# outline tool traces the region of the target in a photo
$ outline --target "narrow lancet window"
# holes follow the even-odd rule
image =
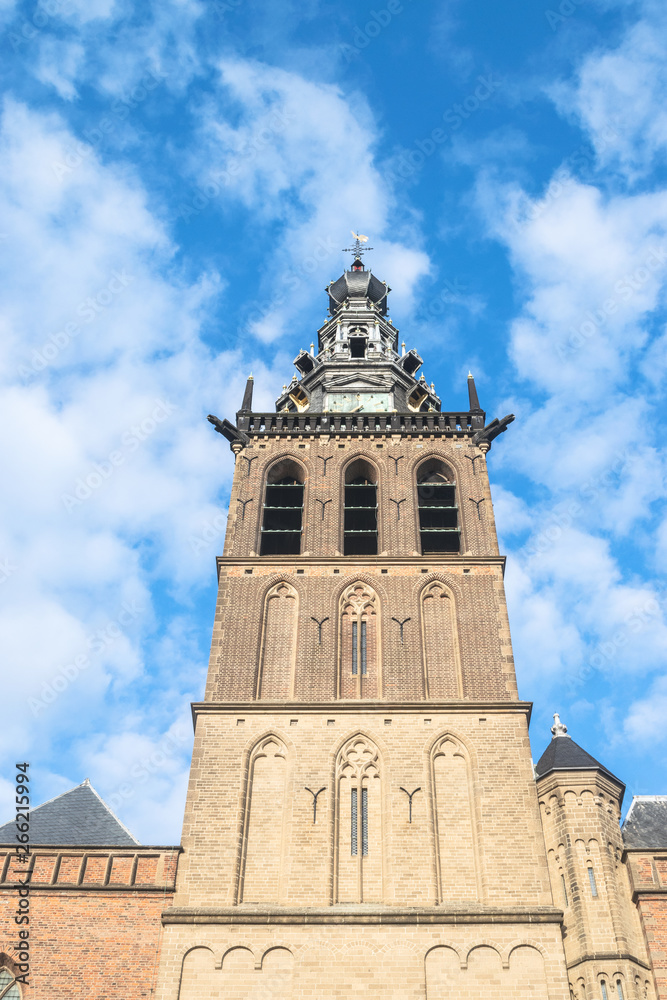
[[[431,459],[423,464],[417,472],[417,486],[420,536],[422,553],[458,552],[460,547],[460,530],[458,524],[458,508],[456,502],[456,491],[454,479],[443,463],[436,459]]]
[[[383,849],[380,762],[378,749],[365,735],[359,734],[347,742],[337,758],[336,771],[337,786],[335,827],[336,833],[334,880],[334,898],[336,902],[380,902],[383,898]]]
[[[266,487],[261,538],[260,555],[293,554],[300,554],[304,489],[302,470],[295,462],[284,461],[279,463],[270,470]]]
[[[362,460],[357,460],[348,468],[345,479],[344,546],[344,555],[373,555],[378,553],[377,504],[377,490],[375,470],[367,463]]]
[[[592,867],[588,867],[588,874],[591,891],[591,895],[596,898],[598,895],[595,877],[594,871]]]
[[[358,623],[356,620],[352,622],[352,675],[358,675]]]
[[[339,685],[339,697],[344,698],[380,698],[382,689],[379,668],[379,632],[378,619],[379,603],[374,592],[363,583],[359,582],[347,588],[341,599],[340,641],[341,645]]]
[[[568,907],[569,905],[565,876],[561,873],[561,878],[562,888],[565,906]]]
[[[362,800],[362,815],[361,819],[362,833],[362,856],[368,856],[368,788],[364,786],[361,790]],[[624,1000],[621,996],[619,1000]]]
[[[605,981],[601,981],[600,983],[602,1000],[608,1000],[608,995],[606,983]]]

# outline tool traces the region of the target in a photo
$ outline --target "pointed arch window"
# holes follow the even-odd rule
[[[439,902],[480,901],[482,888],[478,862],[478,834],[469,757],[464,747],[452,736],[447,734],[437,740],[431,752],[433,825],[435,836],[436,864]]]
[[[341,601],[340,634],[340,682],[339,689],[341,698],[381,698],[381,685],[379,673],[379,629],[378,622],[379,604],[377,596],[371,588],[362,582],[358,582],[346,588]]]
[[[456,489],[454,477],[444,464],[439,459],[430,459],[419,467],[417,474],[417,486],[420,536],[422,554],[444,552],[458,552],[460,548],[460,530],[458,522],[458,507],[456,501]]]
[[[303,512],[303,498],[304,494],[303,471],[295,462],[286,459],[276,464],[270,469],[267,479],[264,504],[260,551],[260,555],[300,554]]]
[[[340,902],[380,901],[382,897],[383,860],[382,855],[382,816],[379,750],[365,735],[357,735],[349,741],[339,755],[337,763],[337,834],[336,899]]]
[[[369,463],[359,459],[347,467],[345,478],[344,519],[344,555],[376,555],[378,550],[377,499],[377,476],[375,470]]]
[[[287,806],[287,749],[283,741],[275,734],[267,734],[252,748],[248,762],[246,790],[237,897],[237,902],[279,903],[282,896],[282,885],[285,875],[284,856],[287,840],[285,827],[288,821]]]
[[[14,977],[8,969],[4,967],[0,969],[0,997],[4,1000],[21,1000],[21,995],[20,988]]]

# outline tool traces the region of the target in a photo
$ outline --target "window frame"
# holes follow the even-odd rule
[[[308,472],[305,466],[292,455],[274,456],[266,465],[262,474],[262,480],[261,501],[257,529],[256,553],[262,558],[297,558],[302,556],[307,549],[306,538],[305,538],[308,519],[305,515],[307,509],[308,493]],[[263,537],[269,533],[264,530],[265,513],[267,509],[266,501],[269,488],[277,484],[270,482],[271,472],[281,465],[286,466],[285,475],[290,474],[289,465],[293,467],[301,475],[300,485],[302,489],[301,524],[299,531],[299,553],[273,553],[263,552]],[[285,508],[295,510],[299,508],[297,508]]]
[[[382,507],[382,481],[381,472],[377,464],[364,453],[357,453],[350,456],[340,469],[339,490],[339,535],[338,550],[345,559],[364,559],[373,558],[381,554],[383,550],[383,530],[381,513]],[[365,464],[375,477],[373,484],[376,490],[376,530],[377,548],[375,553],[345,554],[345,513],[346,509],[345,496],[345,491],[350,468],[358,463],[361,466]],[[360,469],[359,474],[363,474]]]
[[[422,558],[462,555],[466,550],[463,512],[461,503],[460,484],[461,473],[449,456],[445,457],[435,451],[422,456],[413,464],[412,473],[412,484],[414,511],[415,537],[415,548]],[[456,529],[458,533],[458,546],[456,550],[424,551],[422,540],[422,534],[419,495],[419,478],[420,470],[430,463],[440,466],[443,473],[450,478],[454,489],[454,508],[456,512]]]

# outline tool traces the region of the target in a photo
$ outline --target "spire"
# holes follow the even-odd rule
[[[553,717],[555,721],[553,726],[551,727],[552,739],[565,736],[569,738],[567,730],[567,726],[560,722],[560,718],[558,713],[554,713]]]
[[[468,387],[469,401],[470,411],[481,411],[480,405],[475,384],[474,378],[471,372],[469,372],[467,381]]]
[[[560,720],[558,713],[553,715],[555,722],[551,729],[552,739],[535,766],[535,776],[539,779],[552,772],[565,771],[584,771],[597,770],[612,779],[624,789],[625,785],[607,768],[594,758],[574,741],[569,735],[566,727]]]
[[[241,408],[241,412],[252,412],[252,403],[254,380],[252,374],[250,374],[247,380]]]

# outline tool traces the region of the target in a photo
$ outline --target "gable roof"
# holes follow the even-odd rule
[[[551,741],[535,766],[536,777],[540,778],[552,771],[565,770],[600,770],[625,789],[625,785],[616,776],[575,742],[569,735],[554,735]]]
[[[83,783],[30,810],[30,846],[93,846],[116,847],[135,846],[140,844],[114,814],[86,779]],[[13,820],[0,826],[0,843],[16,845],[16,826]]]
[[[651,850],[658,849],[663,850],[667,848],[667,796],[634,796],[621,830],[625,846],[629,848],[642,848]]]

